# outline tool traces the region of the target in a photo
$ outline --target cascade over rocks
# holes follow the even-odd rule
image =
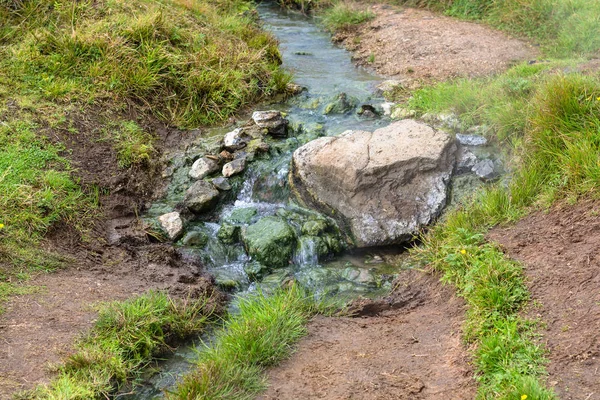
[[[406,242],[423,227],[431,223],[440,213],[446,204],[448,191],[447,186],[454,168],[456,148],[455,140],[448,134],[413,120],[403,120],[372,132],[358,131],[348,131],[337,137],[324,137],[311,141],[294,152],[290,181],[296,195],[304,202],[338,220],[341,226],[351,231],[356,247],[366,247]]]

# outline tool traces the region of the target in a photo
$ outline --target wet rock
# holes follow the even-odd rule
[[[202,157],[195,161],[192,166],[189,172],[189,176],[194,179],[202,179],[211,174],[220,170],[218,162],[213,159],[206,157]]]
[[[211,182],[216,189],[223,191],[227,191],[231,190],[232,187],[229,181],[229,179],[223,177],[219,177],[211,180]]]
[[[480,178],[486,181],[495,179],[499,177],[499,172],[498,172],[494,162],[490,159],[486,159],[478,162],[472,167],[472,171]]]
[[[403,88],[403,84],[401,81],[397,80],[387,80],[377,85],[377,94],[382,95],[386,93],[387,92],[391,92],[397,89],[399,89]]]
[[[392,114],[392,110],[396,103],[390,102],[385,102],[380,105],[380,106],[383,111],[383,114],[386,116],[391,116]]]
[[[364,104],[358,107],[356,114],[364,118],[375,118],[379,117],[380,113],[380,111],[376,109],[377,108],[372,105],[368,104]]]
[[[244,266],[244,270],[248,276],[251,281],[258,281],[264,276],[269,273],[269,268],[262,264],[255,261],[253,261],[248,263]]]
[[[300,85],[299,85],[292,83],[288,83],[286,86],[286,92],[291,95],[297,95],[303,92],[306,88]]]
[[[227,163],[223,166],[222,172],[223,176],[227,178],[240,173],[243,172],[246,166],[246,159],[245,157],[243,158],[239,158]]]
[[[232,161],[234,157],[232,153],[226,150],[224,150],[219,153],[219,157],[226,162]]]
[[[240,208],[234,209],[228,219],[233,223],[238,224],[250,224],[253,218],[258,212],[255,207],[248,207],[244,208]]]
[[[357,99],[353,97],[349,96],[345,93],[340,93],[334,100],[326,105],[323,112],[325,115],[334,114],[344,114],[350,112],[355,109],[358,103]]]
[[[229,244],[233,244],[239,242],[240,231],[240,227],[226,222],[221,224],[221,225],[217,233],[217,237],[222,243]]]
[[[407,108],[398,107],[393,110],[391,114],[391,118],[395,120],[400,120],[414,117],[416,115],[416,111],[414,110],[407,109]]]
[[[289,121],[283,117],[280,111],[272,110],[268,111],[255,111],[252,115],[252,119],[257,126],[263,129],[266,129],[269,134],[275,137],[287,137],[287,128]]]
[[[244,148],[251,139],[252,141],[252,136],[246,133],[243,128],[238,128],[228,133],[224,136],[223,145],[227,151],[232,152]]]
[[[458,158],[457,167],[457,173],[463,173],[471,171],[472,169],[478,161],[477,157],[474,153],[467,149],[462,149],[459,154]]]
[[[373,287],[380,286],[377,277],[371,272],[365,269],[361,269],[352,267],[348,267],[342,271],[341,276],[346,280],[354,282]]]
[[[201,213],[210,210],[216,203],[218,199],[219,193],[210,182],[199,180],[194,183],[186,192],[184,203],[188,209],[194,213]]]
[[[158,217],[158,220],[163,230],[167,233],[168,237],[172,240],[176,240],[180,237],[183,232],[183,220],[178,212],[171,212]]]
[[[182,241],[185,246],[198,247],[204,247],[208,242],[209,238],[207,234],[203,232],[199,231],[193,231],[187,233],[184,237]]]
[[[459,143],[464,146],[482,146],[487,144],[487,139],[484,137],[479,135],[465,134],[456,134],[456,138]]]
[[[324,232],[328,229],[328,225],[325,221],[321,220],[309,220],[302,225],[302,233],[306,235],[317,236]]]
[[[343,230],[349,229],[357,246],[362,247],[399,243],[410,240],[420,229],[434,221],[446,204],[448,183],[455,164],[456,144],[452,137],[427,125],[411,120],[403,120],[372,132],[348,131],[337,137],[326,137],[317,139],[303,146],[294,152],[290,181],[294,191],[301,200],[337,220]]]
[[[296,239],[293,231],[287,223],[282,218],[276,217],[266,217],[261,219],[256,223],[247,227],[242,234],[242,239],[249,255],[254,259],[271,268],[279,268],[287,266],[292,256],[295,245]]]

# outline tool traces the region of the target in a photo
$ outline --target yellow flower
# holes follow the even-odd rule
[[[597,97],[596,100],[599,101],[600,101],[600,97]]]
[[[525,400],[529,397],[525,394],[521,395],[521,400]]]
[[[4,224],[0,223],[0,229],[3,229],[4,228]]]
[[[461,249],[460,252],[460,253],[464,255],[468,252],[464,249]]]

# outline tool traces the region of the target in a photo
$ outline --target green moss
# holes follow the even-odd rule
[[[286,221],[278,217],[266,217],[261,219],[256,223],[247,227],[243,233],[243,240],[249,255],[254,259],[271,268],[279,268],[287,266],[292,256],[296,241],[295,234]]]

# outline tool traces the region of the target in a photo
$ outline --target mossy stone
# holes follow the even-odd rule
[[[244,267],[244,270],[248,276],[251,281],[258,281],[269,272],[269,268],[257,261],[247,263]]]
[[[242,235],[245,246],[248,253],[252,258],[269,267],[274,268],[279,268],[287,266],[293,254],[296,242],[296,238],[294,232],[284,219],[273,216],[262,218],[256,223],[247,227]]]
[[[328,227],[328,225],[325,221],[321,220],[309,220],[302,225],[302,233],[306,235],[317,236],[322,233],[326,231]]]
[[[185,246],[198,247],[204,247],[208,243],[209,237],[205,232],[197,231],[191,231],[186,234],[182,241]]]
[[[241,227],[224,222],[219,229],[217,234],[217,238],[223,243],[228,244],[233,244],[239,241],[240,232],[240,228]]]
[[[257,209],[253,207],[247,207],[245,208],[238,208],[233,210],[229,218],[228,218],[232,223],[237,224],[249,224],[252,222],[252,218],[258,213]]]

